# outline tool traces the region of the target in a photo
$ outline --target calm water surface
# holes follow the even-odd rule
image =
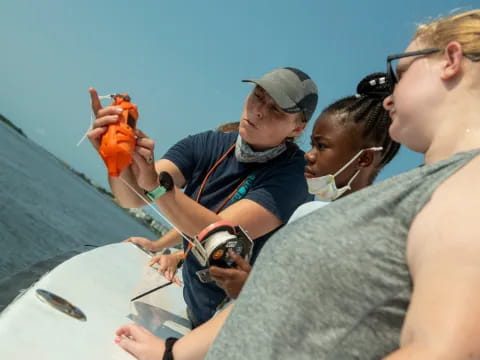
[[[58,160],[36,144],[20,135],[0,121],[0,311],[17,295],[20,290],[27,287],[46,271],[73,255],[89,249],[88,245],[97,246],[120,241],[132,235],[145,236],[154,240],[155,235],[120,209],[107,198],[70,171]]]

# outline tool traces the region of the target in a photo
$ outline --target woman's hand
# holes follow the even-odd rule
[[[146,136],[141,130],[137,129],[135,134],[137,135],[135,152],[133,154],[133,162],[132,170],[138,185],[145,190],[150,191],[159,186],[158,175],[155,169],[154,158],[154,141]]]
[[[165,345],[164,341],[158,338],[141,326],[134,324],[129,324],[123,326],[116,331],[116,337],[114,341],[121,347],[139,360],[155,360],[162,359],[165,351]]]
[[[103,108],[97,93],[95,89],[91,88],[89,90],[91,98],[91,102],[92,110],[96,118],[92,126],[92,129],[87,132],[87,136],[90,141],[96,150],[98,151],[101,143],[101,138],[106,132],[109,125],[119,122],[119,116],[122,112],[122,108],[110,106]]]
[[[148,239],[144,237],[137,237],[133,236],[135,237],[130,237],[122,241],[125,242],[129,242],[137,244],[147,250],[152,251],[159,251],[163,249],[155,249],[155,245],[154,247],[155,242]]]
[[[143,132],[137,129],[135,132],[136,138],[136,147],[132,157],[133,162],[131,167],[139,187],[148,191],[152,190],[158,186],[158,176],[155,169],[154,158],[154,141],[146,136]],[[97,152],[100,147],[102,137],[106,132],[109,125],[119,122],[119,117],[123,110],[118,107],[110,106],[103,108],[97,93],[95,89],[91,88],[89,90],[91,98],[92,110],[96,118],[92,126],[92,129],[87,132],[87,136]]]
[[[177,266],[180,260],[180,255],[183,255],[183,252],[176,252],[168,255],[162,254],[154,255],[151,259],[149,263],[150,266],[153,266],[154,264],[158,264],[158,271],[164,275],[167,280],[171,281],[180,286],[182,285],[181,281],[176,274],[177,270]]]
[[[214,279],[219,286],[224,289],[228,297],[232,299],[236,299],[239,295],[248,277],[252,267],[239,255],[233,252],[229,252],[229,256],[234,260],[236,264],[236,268],[223,268],[212,266],[209,269],[210,276]]]

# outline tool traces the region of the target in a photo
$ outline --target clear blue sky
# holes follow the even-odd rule
[[[285,66],[299,67],[311,75],[318,85],[320,98],[316,114],[333,100],[354,93],[356,84],[364,75],[374,71],[384,71],[386,55],[403,51],[410,40],[417,23],[448,13],[455,8],[472,9],[473,1],[433,0],[405,0],[401,1],[373,0],[322,0],[162,1],[158,0],[132,1],[122,0],[110,1],[17,0],[1,2],[0,108],[0,112],[24,130],[29,137],[101,185],[106,186],[106,173],[103,163],[86,140],[78,149],[76,144],[89,125],[89,99],[87,89],[93,85],[101,93],[128,92],[139,107],[140,115],[138,126],[155,140],[157,159],[176,141],[188,135],[239,119],[244,99],[252,87],[239,81],[245,78],[257,77],[274,68]],[[421,163],[422,157],[403,148],[400,155],[382,172],[380,179],[413,168]],[[301,142],[302,148],[308,149],[308,139],[306,135]]]

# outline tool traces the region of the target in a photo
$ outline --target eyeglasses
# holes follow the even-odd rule
[[[396,63],[391,64],[396,60],[406,57],[418,56],[423,55],[429,55],[444,50],[440,48],[429,48],[427,49],[403,53],[391,55],[387,57],[387,70],[388,82],[390,93],[394,93],[393,92],[395,85],[399,82],[400,78],[397,72],[397,68]],[[404,72],[408,69],[408,67],[404,69],[401,71]],[[410,66],[411,64],[407,65]]]

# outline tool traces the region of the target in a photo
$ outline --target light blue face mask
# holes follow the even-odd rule
[[[287,147],[285,143],[283,143],[275,147],[271,148],[267,150],[258,152],[253,150],[248,143],[246,143],[240,135],[238,135],[235,150],[235,154],[236,158],[239,162],[246,163],[264,163],[269,161],[275,158],[285,151]]]
[[[381,151],[384,147],[372,147],[370,148],[361,150],[348,162],[339,170],[334,174],[329,174],[324,176],[313,178],[307,178],[308,190],[310,194],[316,195],[317,198],[324,201],[332,201],[336,199],[342,195],[347,191],[351,189],[351,184],[358,174],[359,174],[360,170],[356,172],[345,186],[341,188],[337,188],[335,181],[335,177],[339,175],[343,171],[357,159],[363,152],[368,150],[375,151]]]

